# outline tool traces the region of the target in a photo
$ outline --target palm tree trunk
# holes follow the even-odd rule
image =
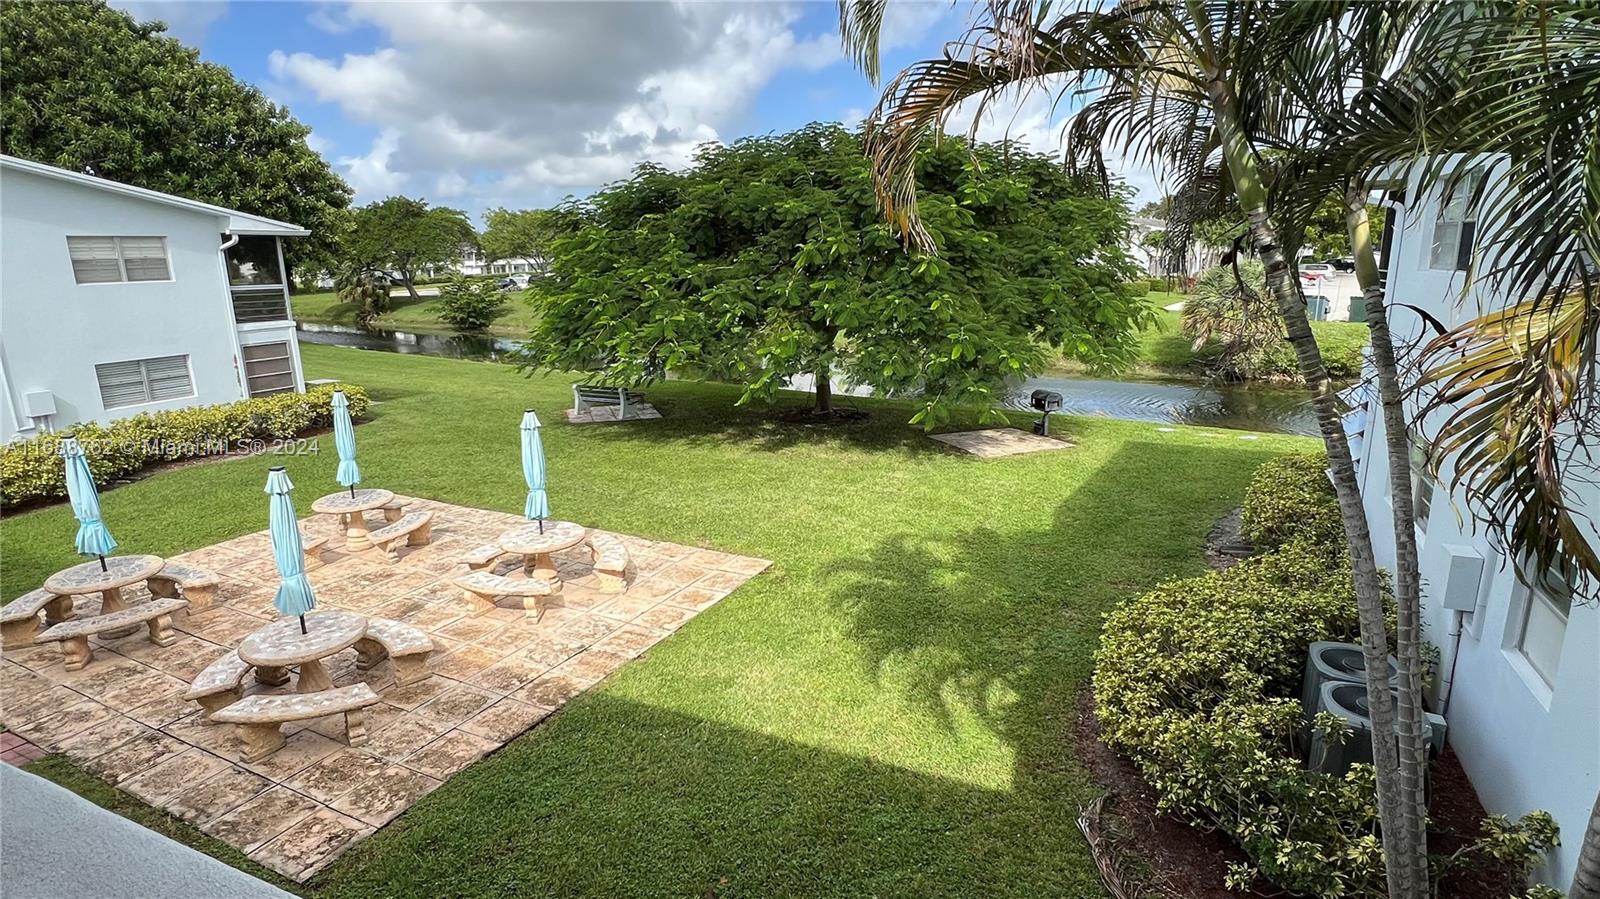
[[[1395,548],[1396,651],[1399,680],[1397,720],[1400,789],[1399,810],[1407,829],[1415,835],[1417,853],[1426,858],[1427,816],[1425,784],[1428,762],[1423,702],[1419,564],[1414,504],[1411,490],[1410,441],[1393,343],[1386,316],[1386,298],[1373,248],[1364,190],[1352,183],[1345,196],[1347,229],[1367,312],[1389,466]]]
[[[1572,884],[1568,892],[1568,899],[1600,899],[1600,796],[1597,796],[1580,848],[1578,860]]]
[[[1264,266],[1268,285],[1283,317],[1323,435],[1352,565],[1372,724],[1375,734],[1395,733],[1395,711],[1388,684],[1387,641],[1381,586],[1350,449],[1335,403],[1335,393],[1310,326],[1300,291],[1282,251],[1275,226],[1267,213],[1267,194],[1251,147],[1243,132],[1236,97],[1226,79],[1214,76],[1207,85],[1223,151],[1253,246]],[[1390,899],[1427,899],[1426,859],[1400,810],[1398,748],[1392,739],[1373,739],[1373,753],[1378,784],[1377,799],[1386,863],[1386,875]]]

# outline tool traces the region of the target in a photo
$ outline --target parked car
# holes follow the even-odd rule
[[[1299,266],[1300,278],[1311,280],[1319,280],[1330,279],[1335,275],[1336,271],[1333,265],[1325,263],[1306,263]]]

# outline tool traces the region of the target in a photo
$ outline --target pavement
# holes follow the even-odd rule
[[[292,899],[292,895],[94,804],[42,778],[9,765],[0,765],[0,895],[22,899],[77,899],[94,896],[115,896],[127,899]]]

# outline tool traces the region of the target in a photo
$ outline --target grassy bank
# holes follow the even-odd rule
[[[397,330],[431,332],[448,332],[452,330],[438,319],[437,297],[422,297],[414,300],[403,295],[391,297],[391,310],[373,322],[376,327]],[[356,325],[359,309],[355,305],[341,302],[335,292],[297,294],[291,297],[292,314],[297,321],[327,324]],[[522,291],[507,292],[507,309],[486,331],[494,337],[526,338],[538,318]]]
[[[826,429],[777,424],[771,408],[734,408],[738,387],[670,381],[648,391],[666,417],[658,422],[580,427],[565,425],[566,378],[523,378],[505,366],[304,346],[308,375],[362,383],[377,402],[358,434],[363,474],[372,485],[473,506],[519,511],[524,496],[515,429],[524,406],[542,413],[555,515],[608,529],[768,558],[776,565],[546,722],[458,775],[298,890],[325,897],[549,896],[1100,896],[1100,886],[1073,817],[1095,788],[1074,758],[1074,720],[1104,612],[1167,577],[1203,570],[1203,535],[1239,499],[1252,469],[1276,453],[1314,446],[1307,440],[1095,419],[1062,419],[1073,449],[984,463],[957,455],[905,425],[909,404],[861,399],[870,419]],[[104,514],[126,551],[172,554],[266,526],[265,458],[249,458],[174,470],[103,494]],[[0,520],[5,596],[16,596],[75,558],[71,510],[62,505]],[[336,457],[326,439],[319,455],[289,458],[300,512],[334,486]],[[39,771],[106,803],[83,771],[52,759]],[[172,821],[169,832],[206,850],[217,847],[192,828]]]

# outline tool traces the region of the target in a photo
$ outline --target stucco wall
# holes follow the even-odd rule
[[[1600,784],[1600,609],[1591,603],[1573,605],[1553,687],[1547,687],[1515,650],[1525,592],[1497,548],[1498,542],[1474,526],[1463,498],[1447,496],[1442,488],[1436,490],[1420,553],[1426,638],[1443,651],[1445,667],[1450,665],[1454,614],[1439,604],[1446,578],[1447,544],[1470,545],[1486,558],[1486,571],[1474,611],[1467,616],[1454,663],[1455,678],[1447,710],[1449,740],[1488,811],[1515,817],[1537,807],[1550,811],[1561,825],[1564,844],[1536,873],[1541,880],[1564,889],[1570,883],[1580,841]],[[1502,304],[1491,296],[1460,297],[1461,274],[1427,269],[1434,206],[1425,203],[1413,205],[1391,251],[1388,300],[1422,307],[1448,325],[1468,319],[1484,307]],[[1391,508],[1386,485],[1389,476],[1381,421],[1373,421],[1371,437],[1364,442],[1363,492],[1379,564],[1392,567],[1394,556]],[[1424,336],[1419,315],[1397,308],[1392,318],[1399,344]],[[1593,519],[1600,511],[1600,486],[1590,483],[1579,487],[1569,499]],[[1591,529],[1591,541],[1600,546],[1600,536]]]
[[[235,368],[236,341],[230,303],[219,248],[227,221],[213,215],[168,207],[11,169],[0,170],[0,340],[12,402],[19,402],[26,391],[45,389],[55,393],[57,414],[50,422],[57,430],[78,421],[115,419],[146,411],[237,400],[245,394]],[[66,235],[166,236],[172,281],[78,285],[73,278]],[[196,396],[106,410],[100,401],[95,364],[178,354],[188,354]],[[16,436],[10,414],[0,417],[0,433],[7,441]]]

